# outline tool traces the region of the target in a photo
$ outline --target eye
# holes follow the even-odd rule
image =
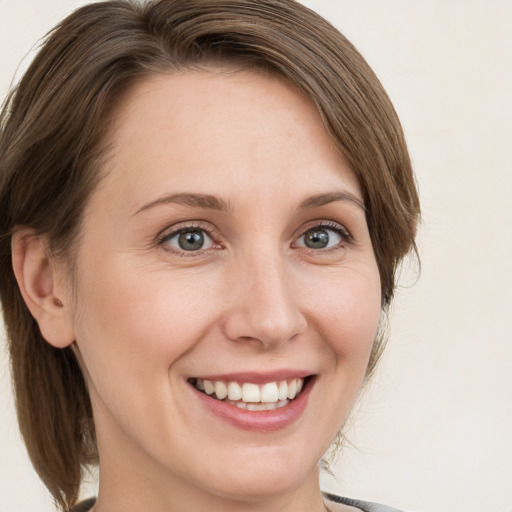
[[[296,245],[300,247],[305,247],[312,250],[322,250],[334,248],[340,245],[344,240],[348,240],[349,236],[340,226],[335,226],[319,225],[308,229],[298,238]]]
[[[210,236],[202,229],[190,227],[186,227],[173,232],[165,236],[160,242],[176,250],[181,251],[193,252],[212,248],[214,244]]]

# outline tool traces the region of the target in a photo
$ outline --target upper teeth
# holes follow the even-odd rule
[[[227,398],[234,401],[241,400],[248,403],[275,403],[282,400],[293,399],[299,394],[303,386],[304,380],[300,378],[266,383],[261,385],[250,383],[244,383],[217,381],[213,381],[197,378],[194,383],[196,388],[204,391],[211,396],[215,393],[216,398],[220,400]]]

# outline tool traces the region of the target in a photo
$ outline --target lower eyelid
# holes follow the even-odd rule
[[[345,236],[332,228],[324,229],[326,231],[332,231],[339,239],[335,244],[329,247],[313,248],[308,246],[303,242],[298,246],[315,252],[327,251],[343,245],[346,240]],[[297,239],[298,240],[304,239],[305,233]]]

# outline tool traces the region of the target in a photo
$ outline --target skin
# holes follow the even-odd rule
[[[65,307],[41,307],[41,329],[52,345],[63,346],[73,343],[82,363],[94,411],[101,462],[100,490],[95,512],[270,511],[311,512],[325,510],[318,484],[318,463],[347,417],[362,385],[379,319],[381,300],[379,275],[367,227],[358,180],[336,152],[315,107],[300,92],[279,78],[246,71],[209,70],[151,77],[134,86],[120,102],[112,131],[112,144],[103,176],[85,211],[73,280],[56,263],[45,267],[32,301],[59,297]],[[246,431],[230,424],[204,408],[187,379],[203,375],[302,369],[316,376],[305,410],[291,426],[272,432]],[[189,226],[204,233],[206,244],[198,251],[183,251],[174,233]],[[307,248],[304,234],[320,224],[330,240],[327,249]],[[41,244],[20,244],[19,254],[35,259]],[[219,204],[199,202],[176,194],[213,195]],[[42,265],[19,264],[18,273]],[[30,284],[21,287],[30,302]],[[38,283],[36,270],[29,282]],[[340,505],[338,510],[354,510]]]

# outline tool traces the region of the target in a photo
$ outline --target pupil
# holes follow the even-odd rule
[[[329,239],[329,233],[325,230],[314,230],[308,231],[305,235],[305,245],[310,248],[316,249],[320,249],[324,248],[328,245]]]
[[[188,251],[192,251],[201,249],[204,243],[204,237],[201,231],[188,231],[180,234],[179,239],[179,245],[181,249]]]

